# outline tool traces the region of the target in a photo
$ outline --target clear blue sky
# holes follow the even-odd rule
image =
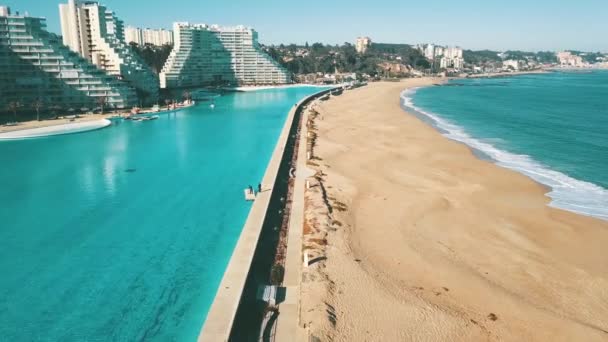
[[[365,1],[357,0],[309,0],[301,1],[279,0],[146,0],[106,0],[101,2],[114,11],[127,25],[156,28],[161,27],[170,28],[173,21],[185,21],[225,25],[241,24],[253,27],[260,33],[260,41],[267,44],[316,42],[331,43],[353,42],[357,36],[367,35],[377,42],[416,44],[426,42],[455,45],[473,49],[491,49],[554,50],[571,49],[608,52],[608,0],[579,0],[575,1],[555,0],[382,0]],[[59,32],[58,0],[0,0],[14,10],[27,11],[32,15],[46,17],[50,31]]]

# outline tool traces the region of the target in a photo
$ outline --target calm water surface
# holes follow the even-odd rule
[[[302,87],[225,95],[217,100],[214,111],[204,104],[163,116],[158,120],[146,122],[125,122],[102,130],[80,134],[0,143],[0,341],[192,341],[196,339],[251,206],[243,200],[243,188],[250,184],[256,186],[262,178],[289,110],[300,99],[321,89]]]

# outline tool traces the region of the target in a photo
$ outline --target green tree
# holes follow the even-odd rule
[[[107,97],[105,96],[101,96],[96,99],[96,100],[98,107],[99,105],[100,110],[100,114],[102,114],[104,113],[104,109],[107,102]]]
[[[44,107],[44,103],[42,98],[37,98],[33,101],[32,106],[35,110],[37,115],[37,121],[40,121],[40,110]]]
[[[191,92],[187,91],[184,91],[182,95],[183,100],[186,101],[190,101],[192,97]]]
[[[13,112],[14,120],[16,123],[17,121],[17,112],[20,107],[21,107],[21,103],[17,101],[11,101],[10,103],[9,101],[8,107],[7,105],[9,111]]]

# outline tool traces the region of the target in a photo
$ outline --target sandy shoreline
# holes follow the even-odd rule
[[[476,158],[467,146],[447,139],[414,116],[404,113],[400,105],[400,94],[405,88],[427,86],[440,80],[414,79],[398,83],[377,83],[348,92],[318,106],[319,114],[315,120],[314,159],[308,166],[318,171],[317,178],[307,192],[304,247],[318,262],[303,271],[301,323],[311,335],[323,341],[471,341],[484,340],[529,341],[564,340],[602,341],[608,338],[608,265],[604,250],[608,243],[608,222],[578,215],[549,207],[545,187],[522,175]]]
[[[39,128],[50,127],[69,124],[86,122],[90,122],[110,118],[113,114],[92,114],[88,115],[83,115],[79,118],[72,121],[68,119],[45,120],[37,121],[36,120],[20,122],[18,126],[0,126],[0,133],[12,132]]]
[[[496,78],[509,77],[523,75],[539,74],[543,74],[551,72],[551,71],[544,69],[538,69],[540,70],[521,71],[517,71],[506,73],[494,73],[474,74],[464,77],[461,78]]]
[[[14,132],[18,131],[35,129],[59,126],[68,126],[75,123],[86,123],[105,119],[109,120],[118,115],[126,116],[130,114],[122,112],[124,113],[87,114],[82,114],[74,119],[68,119],[64,117],[55,120],[49,119],[45,119],[40,121],[34,120],[18,122],[20,123],[15,126],[0,125],[0,133]],[[188,108],[196,104],[190,105],[179,107],[173,109],[165,108],[158,111],[153,111],[150,109],[144,109],[135,115],[147,116],[145,115],[160,115]]]
[[[311,84],[297,83],[295,84],[276,85],[262,86],[251,86],[229,87],[223,89],[230,91],[243,92],[248,92],[264,90],[279,89],[291,88],[304,87],[310,87],[321,88],[325,85]]]

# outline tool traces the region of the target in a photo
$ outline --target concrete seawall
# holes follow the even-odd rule
[[[289,171],[289,161],[284,158],[287,150],[293,151],[294,135],[299,122],[303,106],[315,98],[330,91],[324,90],[305,98],[293,107],[289,113],[262,181],[263,190],[255,200],[223,277],[200,334],[197,341],[228,341],[233,335],[233,327],[237,318],[237,312],[247,311],[247,305],[255,303],[256,279],[260,278],[259,273],[270,272],[271,261],[268,266],[268,256],[275,253],[271,248],[276,239],[272,235],[277,215],[267,215],[281,199],[281,192]],[[242,335],[250,335],[248,330],[254,330],[258,320],[252,316],[251,321],[246,318],[249,314],[241,314],[239,321],[248,326],[243,327]],[[259,306],[251,309],[255,315]],[[264,235],[263,242],[259,239]]]

